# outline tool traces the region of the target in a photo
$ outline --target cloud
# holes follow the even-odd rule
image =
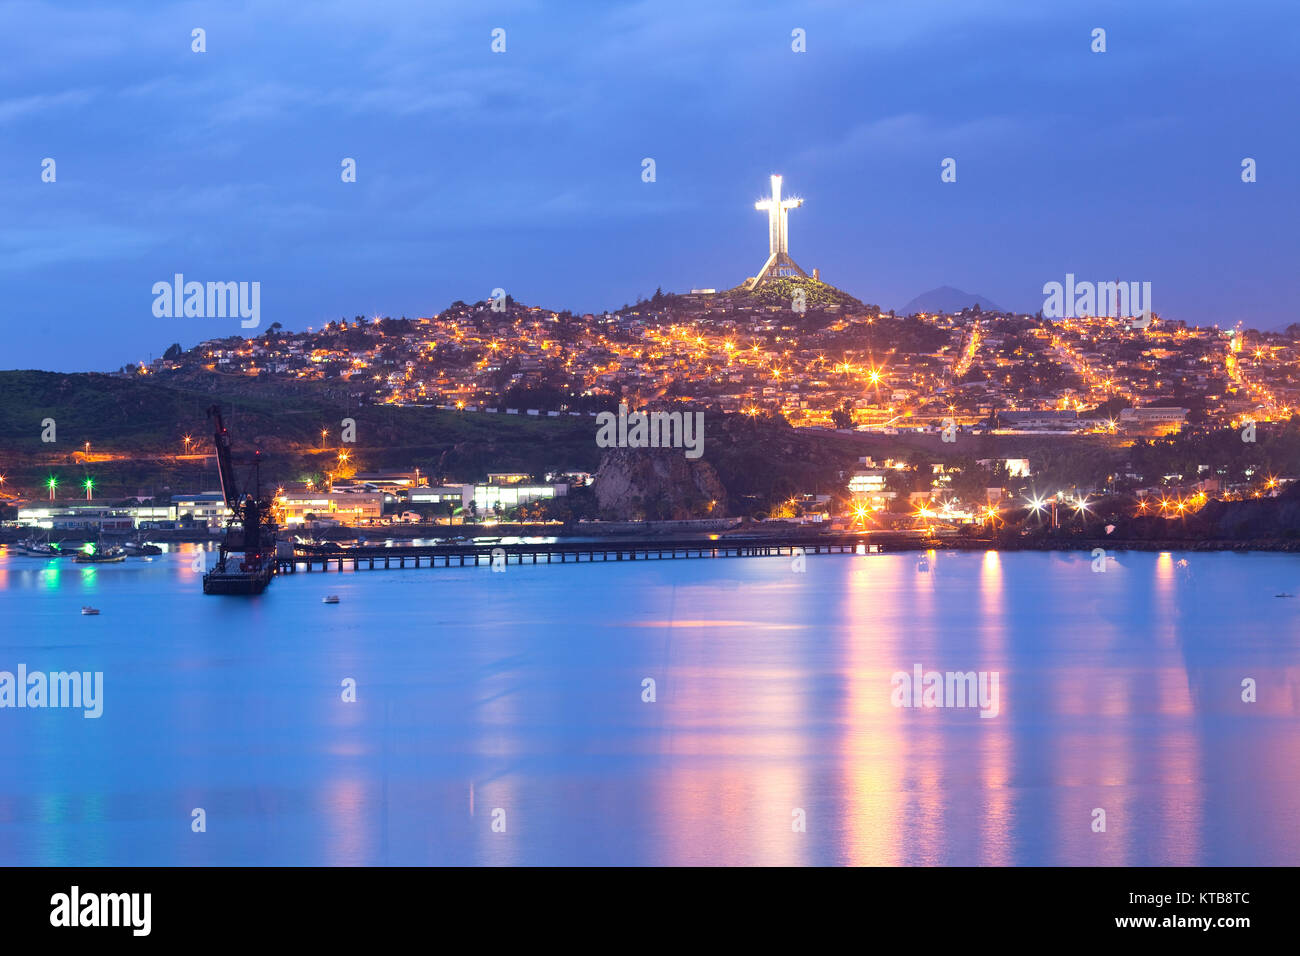
[[[0,230],[0,272],[21,274],[28,271],[75,262],[101,261],[128,258],[158,244],[160,237],[143,230],[112,225],[91,223],[52,227],[7,227]]]
[[[43,119],[47,113],[68,107],[85,105],[95,98],[97,92],[93,89],[70,89],[58,93],[48,94],[37,94],[0,100],[0,124],[8,123],[28,116],[38,115]]]
[[[1006,116],[989,116],[944,123],[933,117],[908,112],[854,125],[842,136],[808,147],[796,155],[795,163],[834,165],[854,163],[871,154],[885,151],[897,153],[925,149],[930,150],[973,145],[1026,134],[1026,126],[1021,122]]]

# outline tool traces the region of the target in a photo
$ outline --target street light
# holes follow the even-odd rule
[[[182,438],[185,450],[185,454],[189,454],[189,448],[192,442],[192,438],[190,435],[186,435]]]

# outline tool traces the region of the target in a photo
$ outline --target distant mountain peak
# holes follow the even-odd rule
[[[949,286],[941,286],[921,294],[914,298],[901,310],[901,314],[908,315],[919,312],[932,313],[955,313],[975,305],[986,311],[1003,311],[1000,307],[987,298]]]

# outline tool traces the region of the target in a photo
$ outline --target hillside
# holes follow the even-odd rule
[[[803,290],[807,309],[833,305],[838,305],[845,309],[863,312],[879,310],[875,307],[870,307],[851,295],[828,283],[810,278],[793,276],[766,282],[753,292],[747,291],[745,282],[735,288],[716,294],[721,298],[727,298],[737,305],[789,307],[797,290]]]
[[[713,293],[695,293],[689,296],[662,292],[638,305],[660,308],[691,310],[702,305],[721,308],[724,304],[733,308],[791,307],[796,289],[803,289],[806,306],[810,311],[836,304],[846,311],[865,313],[880,313],[879,307],[866,304],[835,286],[818,280],[794,276],[768,282],[752,293],[746,289],[747,281],[733,288]]]
[[[39,487],[48,475],[56,475],[64,488],[92,472],[104,500],[131,494],[157,494],[217,487],[212,460],[177,460],[185,434],[193,437],[192,452],[207,453],[212,450],[206,407],[220,400],[239,458],[258,448],[264,452],[264,476],[268,482],[301,481],[334,467],[342,418],[356,419],[356,444],[348,446],[356,469],[366,471],[418,468],[435,480],[482,481],[490,470],[540,474],[573,470],[597,473],[604,452],[595,444],[595,419],[588,416],[526,416],[381,405],[349,409],[326,393],[256,395],[256,382],[240,382],[238,399],[200,387],[179,388],[140,378],[21,371],[0,373],[0,448],[10,489]],[[841,474],[854,463],[856,441],[794,430],[782,423],[737,416],[707,416],[703,460],[716,473],[735,514],[752,514],[798,491],[830,491],[842,484]],[[51,444],[40,441],[42,418],[55,419],[58,441]],[[86,466],[81,451],[88,440],[94,453],[115,456]],[[322,447],[321,429],[330,431]]]

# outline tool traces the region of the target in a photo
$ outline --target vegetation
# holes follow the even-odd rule
[[[837,304],[848,310],[866,312],[879,312],[878,307],[866,305],[854,297],[830,284],[810,278],[793,276],[767,280],[757,290],[749,291],[746,283],[720,293],[718,297],[744,301],[749,304],[790,307],[797,290],[803,291],[806,307],[812,309]]]

